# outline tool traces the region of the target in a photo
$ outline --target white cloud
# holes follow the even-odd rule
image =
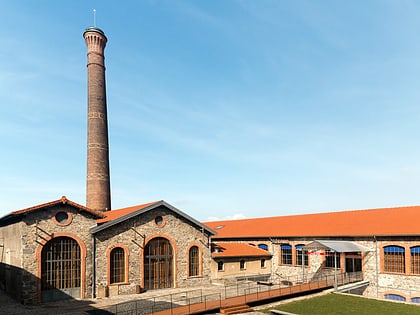
[[[244,214],[240,213],[235,213],[237,214],[230,215],[223,217],[215,217],[211,216],[207,218],[207,221],[219,221],[232,220],[236,220],[245,219],[247,218]]]

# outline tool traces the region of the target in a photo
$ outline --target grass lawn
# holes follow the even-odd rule
[[[365,315],[379,314],[384,315],[420,315],[420,306],[414,305],[409,305],[401,303],[396,303],[387,301],[370,299],[361,297],[330,293],[326,295],[280,305],[270,308],[289,312],[301,315],[315,315],[319,314],[326,315],[346,315],[350,314]],[[264,313],[270,314],[269,309],[265,309]]]

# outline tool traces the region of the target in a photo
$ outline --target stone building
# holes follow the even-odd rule
[[[210,282],[210,266],[211,254],[210,237],[215,232],[164,201],[159,201],[127,208],[105,212],[92,210],[62,197],[61,199],[11,213],[0,219],[0,236],[2,255],[2,262],[0,266],[0,283],[7,292],[24,304],[31,304],[68,298],[84,298],[139,293],[143,290],[179,287],[189,287]]]
[[[338,272],[343,273],[359,272],[368,283],[362,290],[362,294],[370,297],[390,299],[416,303],[420,303],[420,225],[420,205],[410,207],[403,207],[334,212],[225,221],[206,222],[207,226],[218,233],[212,237],[212,242],[222,243],[233,251],[243,247],[245,242],[252,245],[263,243],[270,257],[270,280],[274,282],[282,281],[292,282],[315,279]],[[218,257],[219,264],[226,262],[239,266],[244,258],[238,253],[235,258]],[[254,276],[263,274],[260,270],[254,269]],[[217,265],[213,265],[212,273],[216,273]],[[241,277],[241,271],[234,276]],[[252,271],[247,269],[248,274]]]

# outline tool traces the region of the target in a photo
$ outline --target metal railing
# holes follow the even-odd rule
[[[236,301],[242,301],[244,304],[277,297],[308,292],[324,288],[338,286],[362,280],[362,273],[341,273],[336,275],[332,274],[326,275],[317,275],[316,280],[312,280],[303,282],[301,276],[283,278],[275,283],[267,282],[253,282],[245,280],[239,281],[235,284],[231,285],[226,285],[219,288],[190,290],[182,292],[156,296],[145,299],[127,302],[115,305],[106,309],[111,313],[121,315],[140,315],[153,314],[167,310],[167,314],[175,315],[178,314],[188,314],[195,312],[199,309],[206,310],[216,309],[228,306],[232,299],[236,298]],[[176,310],[182,308],[182,313]],[[306,275],[305,279],[312,279]]]

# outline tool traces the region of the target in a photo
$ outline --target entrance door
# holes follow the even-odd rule
[[[173,287],[173,252],[172,247],[168,240],[164,238],[154,238],[146,245],[144,253],[144,279],[145,289],[154,289],[169,288]]]
[[[345,264],[346,272],[358,272],[362,271],[362,255],[359,253],[346,253],[345,258]]]
[[[43,302],[60,300],[71,298],[81,298],[81,253],[79,245],[74,239],[67,237],[58,237],[51,240],[43,247],[41,257],[42,255],[41,285]]]

